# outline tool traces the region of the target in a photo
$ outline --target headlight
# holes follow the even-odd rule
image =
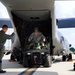
[[[43,52],[40,54],[44,55],[46,53]]]
[[[27,55],[31,55],[31,53],[27,53]]]

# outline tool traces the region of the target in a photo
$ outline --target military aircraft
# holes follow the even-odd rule
[[[22,58],[24,67],[25,66],[30,66],[39,64],[40,65],[47,66],[51,66],[52,60],[52,56],[57,55],[61,55],[62,53],[62,57],[64,54],[66,58],[66,55],[69,55],[69,44],[67,40],[58,30],[58,26],[56,22],[55,14],[55,10],[54,3],[55,0],[0,0],[5,6],[7,9],[11,20],[12,26],[16,28],[16,34],[18,38],[18,39],[16,37],[16,40],[18,40],[20,41],[15,41],[14,46],[18,48],[22,51],[22,56],[23,54]],[[43,33],[47,40],[49,47],[48,49],[42,49],[44,50],[40,49],[41,50],[37,49],[27,49],[28,39],[28,38],[33,31],[35,27],[38,27],[40,31],[41,32]]]

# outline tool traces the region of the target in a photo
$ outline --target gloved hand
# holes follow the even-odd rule
[[[44,37],[43,41],[45,42],[46,40]]]

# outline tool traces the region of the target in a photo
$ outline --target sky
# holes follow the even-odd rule
[[[6,8],[0,1],[0,18],[9,18],[9,16]]]
[[[75,18],[75,1],[70,1],[72,0],[68,1],[57,1],[55,2],[55,6],[56,18]]]

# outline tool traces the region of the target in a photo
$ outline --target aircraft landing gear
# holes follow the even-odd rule
[[[66,55],[62,55],[62,61],[66,61]]]
[[[65,60],[69,61],[72,61],[72,54],[71,53],[68,55],[62,55],[62,61],[67,61]]]
[[[68,60],[71,61],[72,61],[72,54],[70,53],[68,57]]]

